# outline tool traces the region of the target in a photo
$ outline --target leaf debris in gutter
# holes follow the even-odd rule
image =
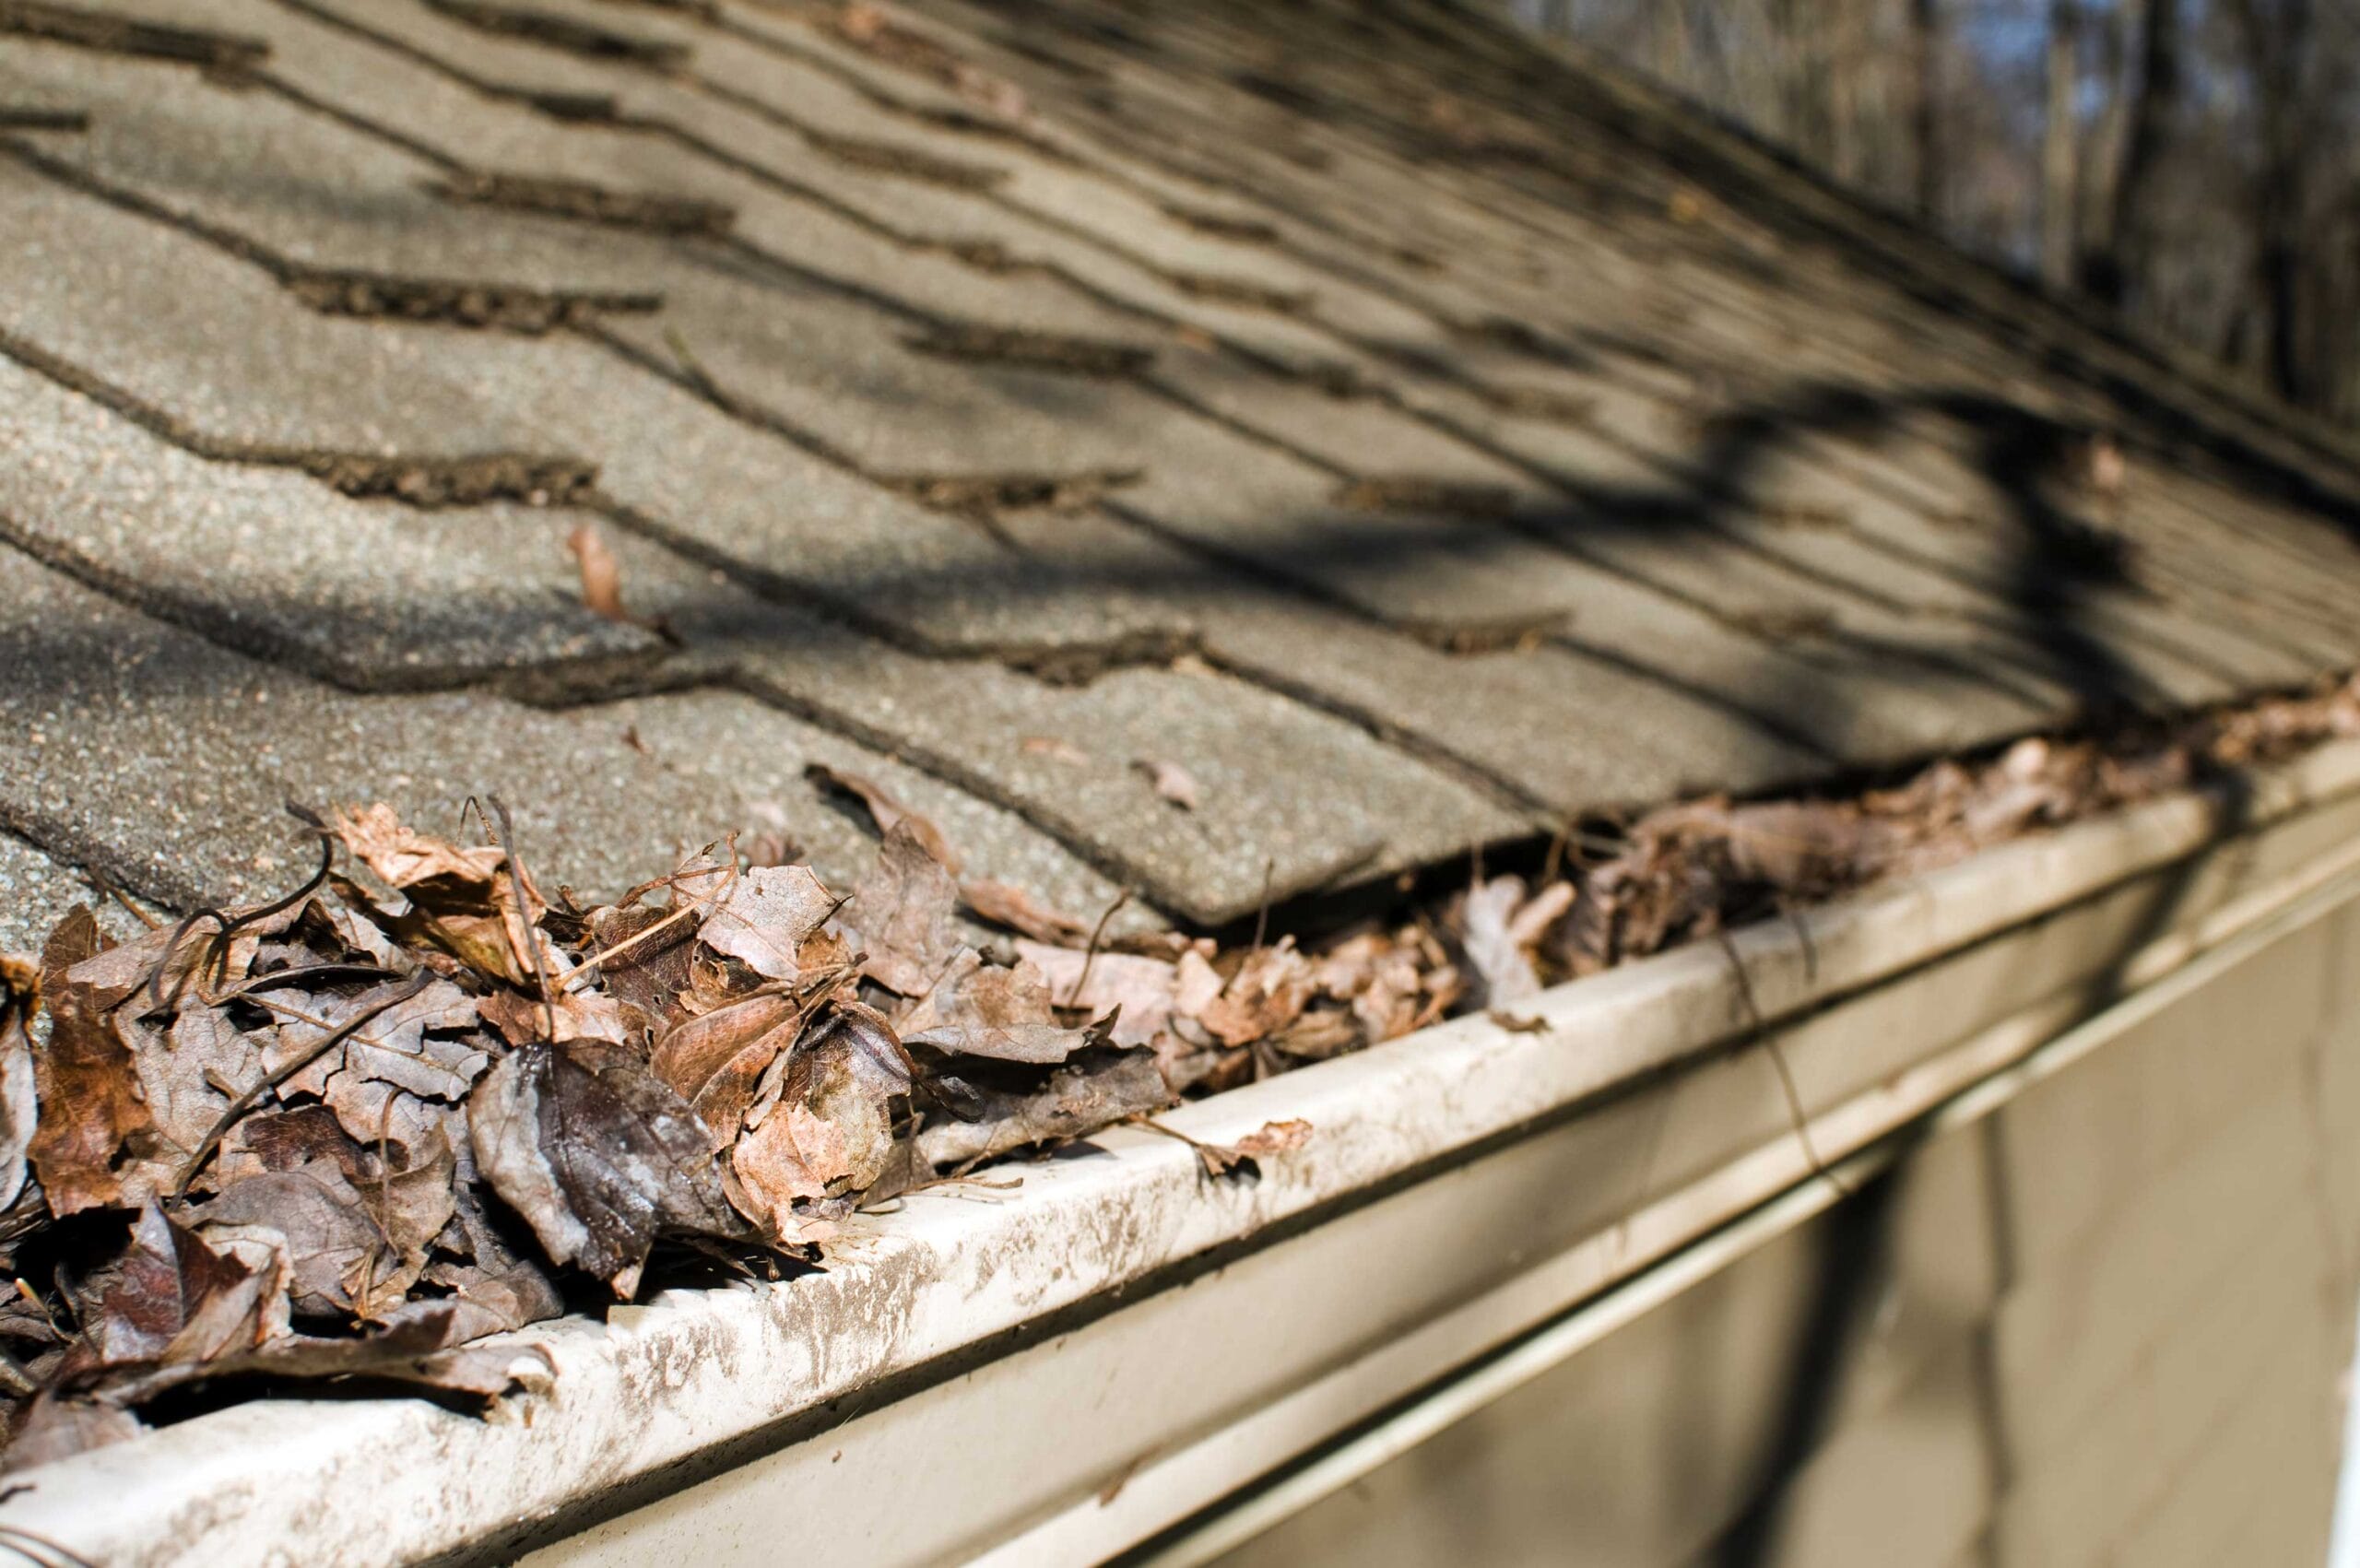
[[[482,1400],[549,1374],[533,1352],[476,1342],[597,1300],[632,1297],[687,1263],[770,1276],[820,1264],[858,1209],[1000,1158],[1069,1143],[1166,1106],[1481,1010],[1516,1033],[1546,1032],[1526,1007],[1547,985],[1882,878],[1946,866],[2005,839],[2201,783],[2209,774],[2360,733],[2360,681],[2097,742],[2027,738],[1988,760],[1936,762],[1899,785],[1829,798],[1691,801],[1561,840],[1529,876],[1493,875],[1391,918],[1238,944],[1169,933],[1121,935],[1001,882],[960,879],[960,858],[938,827],[865,779],[828,780],[867,808],[882,837],[876,865],[848,890],[723,843],[605,906],[545,893],[519,860],[496,800],[474,845],[421,834],[382,804],[305,817],[323,845],[319,873],[274,903],[196,914],[116,945],[87,907],[65,914],[38,956],[0,955],[0,1401],[13,1468],[136,1434],[148,1407],[285,1381],[403,1382]],[[1209,1180],[1250,1175],[1304,1145],[1312,1129],[1288,1121],[1228,1146],[1193,1145]]]

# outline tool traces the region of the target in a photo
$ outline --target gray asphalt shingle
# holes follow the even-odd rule
[[[295,872],[277,800],[376,794],[446,820],[470,791],[501,788],[554,874],[608,890],[655,869],[687,838],[782,820],[832,876],[858,869],[867,830],[803,775],[812,760],[886,778],[995,874],[1087,916],[1128,885],[1155,911],[1202,924],[1432,863],[1588,811],[1799,783],[2056,727],[2106,706],[2180,707],[2305,681],[2358,659],[2360,459],[2154,363],[1603,78],[1553,65],[1457,12],[1414,35],[1380,7],[1352,28],[1303,7],[1033,0],[1021,19],[954,0],[906,0],[888,38],[832,6],[530,4],[661,54],[603,60],[403,0],[108,0],[117,13],[266,42],[245,75],[9,36],[0,101],[86,107],[89,130],[12,136],[0,181],[0,625],[15,678],[0,694],[0,898],[88,863],[168,903],[258,893]],[[634,626],[586,612],[565,536],[589,525],[617,551]],[[680,236],[608,220],[643,197],[730,233]],[[1200,785],[1193,811],[1157,796],[1138,764],[1178,762]],[[2086,470],[2097,431],[2129,454],[2128,484],[2101,494]],[[489,499],[430,493],[512,458]],[[428,508],[343,494],[403,477]]]

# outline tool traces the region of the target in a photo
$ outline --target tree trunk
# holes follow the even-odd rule
[[[2288,0],[2265,11],[2255,0],[2235,0],[2227,6],[2244,44],[2261,144],[2254,192],[2255,247],[2253,289],[2260,313],[2264,365],[2272,389],[2292,403],[2304,404],[2310,390],[2302,343],[2301,324],[2306,271],[2303,242],[2308,179],[2303,70],[2313,43],[2313,12],[2307,0]]]
[[[1937,0],[1909,0],[1913,86],[1914,144],[1916,155],[1916,210],[1923,222],[1940,227],[1945,175],[1941,142],[1940,18]]]
[[[2047,50],[2046,108],[2042,158],[2041,240],[2041,277],[2050,287],[2062,290],[2073,286],[2078,260],[2080,135],[2080,7],[2077,0],[2052,0]]]
[[[2152,212],[2181,93],[2181,0],[2149,0],[2142,30],[2140,70],[2124,149],[2102,242],[2094,250],[2085,267],[2085,286],[2096,298],[2118,308],[2135,305],[2151,276],[2155,236]]]

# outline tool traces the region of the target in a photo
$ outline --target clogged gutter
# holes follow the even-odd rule
[[[1438,1019],[1481,1008],[1509,1027],[1542,986],[1872,881],[1958,861],[1988,845],[2360,732],[2360,684],[2255,703],[2107,743],[2026,740],[1986,763],[1939,762],[1899,786],[1839,799],[1688,803],[1551,846],[1533,877],[1491,875],[1401,919],[1239,945],[1167,935],[1100,940],[1105,920],[1046,908],[1017,888],[959,879],[959,855],[938,828],[861,779],[833,781],[864,799],[883,837],[876,867],[847,892],[725,843],[613,904],[585,909],[536,883],[494,803],[474,845],[431,839],[374,805],[318,817],[322,874],[274,904],[198,914],[115,946],[86,908],[65,916],[38,957],[7,958],[0,1037],[0,1362],[13,1468],[122,1438],[235,1388],[325,1377],[407,1384],[478,1400],[508,1389],[525,1363],[480,1338],[714,1268],[777,1274],[824,1263],[837,1226],[857,1208],[1253,1079],[1398,1037]],[[1305,1129],[1279,1122],[1232,1146],[1198,1146],[1209,1181],[1287,1153]]]

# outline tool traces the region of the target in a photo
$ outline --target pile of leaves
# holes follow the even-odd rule
[[[1111,909],[1086,922],[1004,883],[969,879],[941,830],[867,780],[830,773],[823,782],[864,803],[881,838],[874,867],[841,895],[771,839],[717,845],[608,905],[543,891],[515,855],[497,801],[473,845],[430,837],[381,804],[303,817],[320,839],[319,873],[276,902],[194,915],[117,946],[86,907],[66,915],[37,957],[0,957],[0,1380],[13,1468],[136,1432],[140,1413],[221,1397],[215,1385],[330,1378],[404,1385],[480,1400],[547,1373],[529,1354],[477,1341],[561,1313],[713,1267],[775,1275],[819,1264],[856,1210],[1019,1152],[1047,1149],[1198,1095],[1400,1037],[1445,1017],[1483,1008],[1508,1028],[1538,1027],[1514,1009],[1549,984],[1882,878],[1946,865],[2010,837],[2201,782],[2207,772],[2360,732],[2360,685],[2232,710],[2110,744],[2027,740],[1984,762],[1941,761],[1901,784],[1839,798],[1690,802],[1561,838],[1529,875],[1476,875],[1448,896],[1317,935],[1234,945],[1156,930],[1105,939]],[[1234,1146],[1194,1145],[1210,1178],[1243,1173],[1300,1143],[1308,1126],[1277,1122]]]
[[[1173,1092],[1134,1024],[1056,995],[1040,964],[974,945],[938,833],[918,818],[891,821],[871,873],[841,897],[803,865],[752,866],[723,845],[608,906],[545,895],[512,854],[496,805],[482,845],[428,837],[374,805],[318,819],[322,871],[299,892],[261,907],[200,914],[115,946],[86,907],[64,919],[37,960],[10,960],[0,1055],[0,1391],[12,1397],[10,1464],[33,1463],[138,1430],[134,1409],[195,1385],[232,1378],[370,1378],[490,1397],[532,1373],[512,1353],[466,1348],[483,1336],[556,1315],[586,1283],[630,1298],[658,1248],[691,1249],[733,1267],[813,1258],[854,1209],[1018,1149],[1060,1143],[1168,1103]],[[1021,895],[978,883],[974,898],[1025,908]],[[1076,980],[1062,948],[1029,943]]]

